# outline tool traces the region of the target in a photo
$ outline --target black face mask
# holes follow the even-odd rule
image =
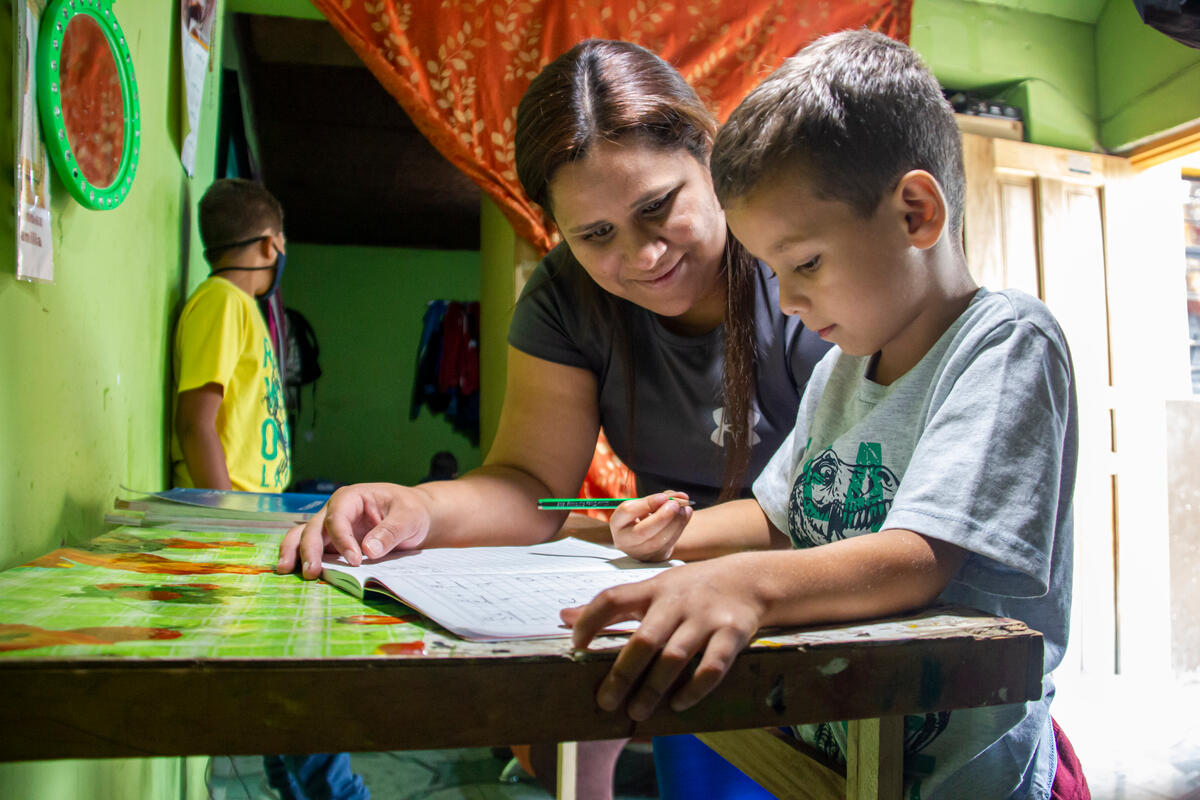
[[[212,270],[210,274],[215,275],[223,272],[234,271],[259,271],[272,269],[276,270],[272,285],[264,294],[256,295],[257,299],[264,300],[268,299],[275,294],[280,285],[286,262],[286,254],[281,250],[277,250],[277,255],[274,265],[258,267],[241,267],[233,266]],[[255,237],[237,242],[211,248],[207,248],[204,252],[206,259],[210,259],[213,254],[247,245],[265,239],[271,239],[270,235]]]

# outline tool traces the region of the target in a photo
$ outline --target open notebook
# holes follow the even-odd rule
[[[614,548],[570,538],[543,544],[520,547],[485,547],[429,549],[392,554],[353,568],[337,555],[325,558],[323,580],[361,598],[366,590],[384,593],[413,608],[463,638],[479,641],[498,641],[510,639],[563,637],[571,635],[558,616],[561,609],[584,604],[605,588],[650,578],[680,562],[649,564],[631,558]],[[637,628],[636,620],[614,626],[611,631],[627,631]]]

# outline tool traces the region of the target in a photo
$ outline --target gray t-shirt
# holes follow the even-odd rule
[[[904,529],[956,544],[969,552],[962,569],[938,599],[1022,621],[1044,634],[1043,698],[1039,701],[907,718],[905,778],[914,789],[906,798],[1047,798],[1057,763],[1048,708],[1054,692],[1050,673],[1059,663],[1066,645],[1071,595],[1072,555],[1071,503],[1076,469],[1077,435],[1073,374],[1067,345],[1058,324],[1042,303],[1017,291],[990,292],[981,288],[961,315],[914,368],[887,387],[866,378],[871,358],[847,356],[835,347],[815,369],[792,432],[754,484],[754,495],[773,524],[790,537],[794,547],[809,547],[885,529]],[[798,729],[804,739],[840,759],[845,749],[845,726],[835,723]]]
[[[722,327],[696,337],[669,332],[655,314],[635,304],[601,293],[562,244],[549,253],[530,278],[515,309],[507,340],[515,348],[538,358],[590,370],[598,377],[600,422],[614,451],[637,476],[639,496],[666,489],[686,490],[699,507],[713,503],[719,493],[724,470],[721,383],[723,359]],[[761,262],[755,282],[755,313],[758,365],[753,408],[754,420],[752,456],[746,481],[757,475],[792,426],[800,398],[812,369],[828,349],[828,344],[779,309],[776,278]],[[591,314],[581,294],[589,291],[601,296],[606,306]],[[627,388],[627,375],[634,374],[632,418]]]

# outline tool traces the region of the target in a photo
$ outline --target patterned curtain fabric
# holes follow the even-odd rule
[[[583,483],[578,493],[580,498],[616,498],[637,496],[636,478],[633,473],[612,450],[603,429],[601,429],[593,456]],[[608,521],[613,511],[592,509],[579,512],[597,519]]]
[[[500,206],[518,234],[545,252],[554,242],[550,224],[521,191],[515,170],[513,137],[517,104],[532,78],[552,59],[587,37],[621,39],[641,44],[676,66],[721,120],[780,62],[820,35],[847,28],[870,27],[902,41],[909,39],[911,0],[547,0],[312,0],[429,140],[450,161],[470,177]]]

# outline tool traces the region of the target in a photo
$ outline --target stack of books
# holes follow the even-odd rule
[[[105,516],[105,521],[111,524],[141,527],[159,527],[190,531],[205,531],[280,532],[304,523],[320,510],[330,495],[322,494],[284,493],[265,493],[179,488],[157,492],[140,491],[122,488],[121,495],[115,500],[113,510]]]

